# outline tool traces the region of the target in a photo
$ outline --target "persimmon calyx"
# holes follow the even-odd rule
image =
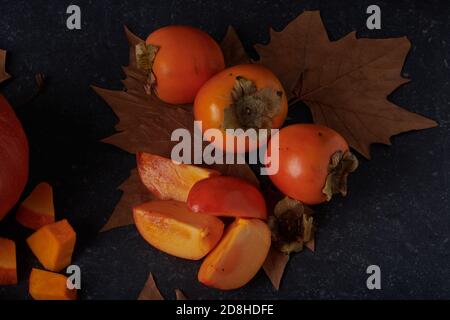
[[[146,42],[142,42],[137,44],[135,49],[136,53],[136,59],[138,68],[145,71],[148,75],[147,82],[145,85],[146,92],[150,95],[154,86],[156,82],[156,78],[153,72],[153,67],[156,56],[159,50],[159,47],[149,44],[144,43]]]
[[[274,211],[274,215],[270,217],[268,223],[272,233],[272,240],[280,251],[286,254],[290,254],[294,252],[299,252],[303,250],[305,244],[314,239],[314,218],[306,212],[305,208],[301,202],[288,197],[286,197],[277,204]]]
[[[279,114],[281,110],[281,104],[283,92],[268,88],[258,89],[254,82],[243,77],[239,76],[231,93],[232,99],[232,103],[229,107],[225,109],[225,115],[223,125],[223,129],[272,129],[272,124],[273,118]]]
[[[344,152],[340,151],[332,156],[330,161],[329,168],[329,172],[323,192],[327,196],[327,201],[331,200],[334,194],[339,194],[339,193],[343,196],[347,196],[347,183],[348,175],[353,172],[356,171],[359,165],[359,162],[355,155],[349,151]]]

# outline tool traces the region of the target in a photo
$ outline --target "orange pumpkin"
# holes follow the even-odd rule
[[[13,110],[6,99],[0,94],[0,186],[0,219],[1,221],[18,201],[28,180],[29,164],[29,150],[27,138],[22,127]]]

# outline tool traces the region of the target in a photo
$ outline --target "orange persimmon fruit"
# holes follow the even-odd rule
[[[142,69],[143,65],[150,69],[153,89],[157,96],[163,101],[170,104],[188,104],[193,102],[198,91],[210,78],[225,68],[224,56],[220,47],[216,41],[208,34],[196,28],[188,26],[178,26],[174,25],[158,29],[149,36],[146,41],[146,48],[142,49],[143,54],[140,59],[138,52],[138,63]]]
[[[190,191],[197,182],[210,177],[219,175],[220,173],[215,171],[198,167],[192,165],[176,164],[172,160],[158,156],[146,153],[137,153],[137,166],[140,177],[143,183],[151,193],[161,200],[173,200],[186,202]]]
[[[49,184],[44,182],[38,185],[24,202],[20,205],[15,219],[22,225],[33,230],[38,230],[44,226],[55,222],[55,215],[53,199],[53,189]]]
[[[4,238],[0,238],[0,285],[16,285],[18,281],[17,278],[16,255],[16,247],[14,241]]]
[[[174,201],[152,201],[134,208],[134,218],[137,229],[145,240],[154,247],[164,252],[177,257],[192,260],[200,260],[210,252],[220,240],[223,234],[224,226],[223,222],[214,216],[202,215],[191,212],[185,203]]]
[[[77,300],[77,289],[68,289],[67,284],[67,277],[56,273],[46,271],[33,268],[29,280],[29,292],[34,300],[62,301],[69,300]]]
[[[59,272],[70,265],[76,241],[76,233],[66,219],[53,224],[47,225],[37,231],[27,239],[27,243],[34,254],[46,269],[55,272]]]
[[[254,129],[259,133],[260,129],[268,130],[281,128],[288,114],[288,103],[287,96],[278,78],[268,69],[260,65],[248,64],[235,66],[225,70],[213,77],[200,89],[194,104],[194,112],[195,120],[202,122],[202,130],[217,129],[222,133],[220,141],[213,140],[215,146],[229,152],[243,153],[248,151],[252,151],[263,143],[258,136],[256,140],[251,138],[247,139],[244,134],[230,135],[226,129],[241,129],[245,132],[249,129]]]
[[[263,265],[268,255],[271,244],[271,232],[267,224],[260,220],[237,219],[227,230],[223,238],[216,248],[212,251],[204,261],[200,269],[198,276],[199,281],[207,286],[223,290],[232,290],[240,288],[244,286],[254,278]]]
[[[279,157],[271,157],[271,147],[270,143],[267,152],[269,167],[273,165],[278,166],[279,170],[273,175],[269,176],[271,180],[279,190],[288,196],[309,205],[316,205],[331,200],[333,194],[340,193],[345,196],[347,192],[347,176],[358,168],[358,159],[349,151],[349,145],[342,136],[332,129],[323,126],[311,124],[299,124],[284,128],[277,134],[279,139]]]

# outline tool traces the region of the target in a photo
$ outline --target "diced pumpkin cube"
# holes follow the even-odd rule
[[[16,247],[14,242],[10,240],[4,238],[0,238],[0,285],[16,285],[18,281],[17,279],[16,260]]]
[[[55,215],[53,199],[53,191],[51,186],[47,183],[40,183],[30,195],[20,206],[17,213],[16,218],[21,225],[34,230],[38,230],[44,226],[55,222]]]
[[[76,241],[76,233],[70,225],[67,220],[63,220],[56,223],[45,226],[37,231],[27,239],[27,243],[37,258],[46,269],[51,271],[58,272],[70,265]]]
[[[32,297],[36,300],[77,300],[77,289],[68,289],[67,282],[67,277],[62,275],[50,272],[37,269],[33,269],[30,276],[29,283],[29,292]]]

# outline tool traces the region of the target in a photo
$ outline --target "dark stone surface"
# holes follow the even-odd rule
[[[72,1],[1,1],[0,3],[0,47],[10,51],[7,67],[14,79],[0,88],[15,106],[19,106],[33,90],[33,78],[36,73],[45,73],[49,78],[46,92],[31,104],[18,111],[30,139],[32,155],[31,179],[26,194],[38,181],[47,180],[54,184],[58,218],[67,217],[80,234],[74,262],[82,267],[83,279],[82,299],[136,299],[150,271],[154,273],[162,292],[168,298],[174,298],[174,288],[182,288],[189,297],[199,299],[273,299],[450,298],[450,221],[449,217],[450,143],[450,36],[449,7],[446,1],[322,1],[161,1],[75,1],[83,11],[83,31],[72,32],[65,28],[65,10]],[[320,228],[317,254],[307,252],[294,256],[287,270],[281,291],[276,293],[262,273],[243,290],[223,293],[203,287],[195,281],[199,264],[170,257],[153,249],[142,240],[133,226],[98,235],[98,231],[107,220],[121,194],[116,189],[134,165],[133,157],[118,149],[97,141],[114,133],[115,116],[105,103],[88,87],[92,84],[110,88],[120,88],[121,66],[127,63],[128,47],[121,27],[125,23],[138,34],[144,36],[156,28],[169,24],[188,24],[202,28],[218,39],[222,38],[229,24],[236,26],[248,49],[256,42],[267,41],[269,26],[279,30],[305,9],[320,9],[331,39],[338,39],[356,29],[359,36],[372,37],[408,36],[413,46],[403,73],[414,80],[395,92],[390,99],[399,105],[437,120],[440,128],[401,135],[393,139],[393,147],[374,146],[372,161],[363,161],[360,169],[350,180],[350,195],[318,208]],[[39,265],[23,241],[30,232],[16,225],[12,214],[0,225],[0,235],[18,241],[19,287],[0,288],[0,299],[28,299],[27,280],[31,267]],[[365,28],[366,9],[369,4],[378,4],[382,7],[383,27],[382,31],[370,31]],[[366,268],[372,264],[380,265],[382,272],[382,291],[369,291],[366,287]],[[300,106],[293,116],[296,121],[304,121],[305,113]]]

